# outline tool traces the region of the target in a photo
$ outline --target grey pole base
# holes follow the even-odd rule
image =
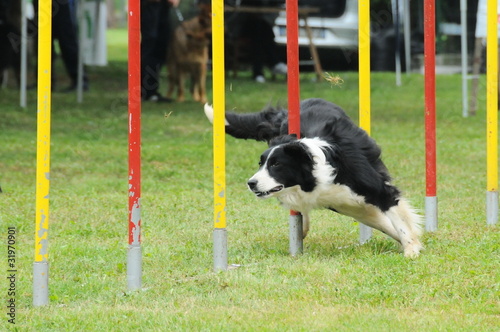
[[[425,197],[425,230],[429,232],[432,232],[437,231],[438,227],[437,208],[437,198],[436,196],[433,196],[429,197]]]
[[[487,217],[487,224],[489,225],[493,225],[497,224],[498,220],[499,206],[499,195],[498,191],[487,191],[486,203]]]
[[[142,285],[142,250],[140,245],[129,245],[127,255],[127,280],[128,290],[131,291],[141,289]]]
[[[33,306],[40,306],[47,305],[49,301],[48,292],[48,275],[49,269],[48,262],[34,262],[33,269]]]
[[[372,228],[366,225],[360,223],[359,226],[359,232],[360,230],[359,237],[359,243],[362,244],[367,243],[365,242],[369,241],[372,236],[373,232]]]
[[[226,271],[228,268],[228,258],[227,235],[227,230],[224,228],[215,228],[213,232],[213,250],[214,270],[215,272],[220,271]]]
[[[303,253],[303,222],[301,214],[294,215],[290,213],[289,220],[289,251],[292,256],[296,256]]]

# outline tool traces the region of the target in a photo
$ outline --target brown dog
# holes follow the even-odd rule
[[[167,64],[169,76],[169,88],[167,94],[168,99],[172,97],[175,88],[177,88],[177,101],[181,102],[185,100],[184,93],[184,80],[186,74],[190,76],[191,82],[191,91],[194,100],[202,103],[206,103],[206,77],[208,57],[208,48],[211,31],[211,8],[210,4],[199,4],[200,11],[199,15],[189,20],[183,22],[175,29],[168,53],[167,58]]]

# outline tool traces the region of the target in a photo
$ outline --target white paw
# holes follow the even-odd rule
[[[415,241],[415,242],[404,247],[404,256],[408,258],[417,258],[419,255],[422,248],[422,246],[420,242],[419,241]]]

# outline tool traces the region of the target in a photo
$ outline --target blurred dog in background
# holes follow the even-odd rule
[[[211,31],[211,7],[210,3],[200,3],[198,16],[183,22],[175,29],[167,56],[167,62],[169,86],[167,94],[167,98],[172,98],[175,89],[177,89],[177,101],[181,102],[185,100],[185,78],[188,74],[191,81],[190,89],[194,100],[202,103],[206,103],[206,77],[208,58],[208,46],[210,41]]]

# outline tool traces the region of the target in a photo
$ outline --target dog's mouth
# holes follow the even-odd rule
[[[280,185],[273,188],[268,191],[263,192],[261,191],[253,191],[256,196],[260,198],[264,198],[269,196],[275,193],[279,192],[284,189],[284,185]]]

